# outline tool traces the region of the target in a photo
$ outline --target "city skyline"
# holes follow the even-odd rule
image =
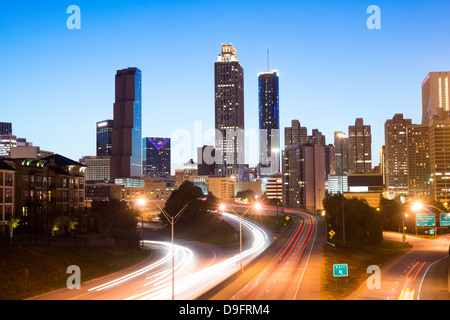
[[[99,120],[111,118],[114,99],[113,76],[116,70],[137,66],[142,72],[142,136],[170,136],[176,129],[186,129],[192,133],[195,121],[202,121],[203,130],[214,128],[214,63],[221,43],[232,43],[238,51],[240,61],[245,71],[245,129],[258,129],[258,88],[257,74],[266,70],[266,49],[271,48],[270,68],[280,71],[280,133],[295,118],[309,130],[317,129],[325,134],[327,144],[333,143],[333,131],[345,131],[359,117],[372,128],[372,166],[378,165],[377,151],[384,143],[384,122],[400,112],[417,124],[421,119],[421,84],[429,72],[450,70],[450,65],[446,58],[448,44],[437,41],[445,32],[448,22],[438,18],[449,4],[441,3],[439,11],[429,4],[378,1],[382,13],[380,30],[370,30],[366,26],[368,4],[326,2],[327,11],[323,11],[323,4],[265,3],[255,9],[253,1],[235,4],[238,9],[233,17],[228,17],[223,3],[202,6],[203,2],[170,2],[150,5],[136,0],[135,5],[115,4],[105,6],[80,0],[81,30],[69,30],[65,24],[67,18],[66,7],[49,4],[29,5],[30,13],[22,12],[9,3],[2,13],[0,31],[9,50],[2,53],[3,60],[13,62],[4,67],[10,78],[1,80],[1,87],[10,94],[1,96],[2,122],[13,122],[14,133],[43,148],[76,159],[96,153],[95,126]],[[227,30],[203,30],[206,25],[226,16],[233,22]],[[271,12],[274,18],[273,27],[262,35],[257,32],[262,25],[258,18]],[[115,47],[117,37],[125,38],[125,43],[139,41],[141,48],[131,52]],[[171,80],[188,72],[192,80],[175,83]],[[171,115],[171,126],[161,123],[161,111]],[[192,158],[196,159],[196,148],[214,141],[203,141],[197,145],[192,141]],[[81,123],[66,122],[68,112]],[[23,25],[36,25],[40,28],[24,28]],[[421,42],[427,43],[427,51],[423,49]],[[173,169],[181,168],[181,164],[174,164]],[[56,134],[64,129],[65,135]]]

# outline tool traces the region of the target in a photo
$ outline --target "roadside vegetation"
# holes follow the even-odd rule
[[[122,247],[74,247],[23,245],[17,243],[11,244],[0,244],[0,300],[19,300],[24,299],[65,287],[68,278],[67,267],[71,265],[76,265],[80,267],[82,284],[86,281],[100,277],[132,266],[142,261],[151,255],[151,250],[141,250]]]
[[[401,242],[388,241],[383,239],[383,230],[396,231],[401,231],[402,225],[402,216],[406,211],[398,199],[392,200],[383,199],[378,209],[369,206],[365,200],[355,198],[351,199],[344,199],[345,227],[345,247],[343,243],[342,212],[342,196],[338,194],[331,196],[327,196],[324,200],[325,217],[327,222],[327,232],[334,231],[333,237],[328,234],[328,244],[324,246],[323,257],[321,286],[321,300],[340,300],[348,297],[366,281],[370,275],[367,271],[368,266],[375,265],[381,268],[393,258],[411,249],[411,245],[405,245]],[[333,264],[348,264],[349,278],[334,278],[333,273]]]

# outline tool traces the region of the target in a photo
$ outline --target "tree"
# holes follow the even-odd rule
[[[220,201],[211,193],[210,193],[205,197],[200,187],[195,186],[191,181],[185,181],[178,189],[173,191],[166,202],[164,209],[170,217],[175,217],[187,204],[187,206],[179,217],[177,224],[184,225],[189,224],[194,224],[200,221],[204,222],[212,216],[211,213],[216,211]],[[161,220],[168,222],[164,215],[160,214]]]
[[[253,202],[256,198],[256,194],[254,191],[250,190],[245,190],[237,192],[236,197],[236,198],[247,199],[248,202]]]
[[[20,223],[20,218],[12,216],[11,219],[8,220],[7,225],[9,228],[10,239],[10,243],[12,243],[14,229],[18,227]]]
[[[382,229],[381,218],[374,208],[368,205],[367,201],[363,199],[353,198],[349,199],[345,198],[344,201],[345,227],[345,232],[346,240],[356,243],[361,242],[366,242],[374,244],[382,241]],[[342,194],[337,194],[335,195],[329,195],[324,199],[323,203],[326,214],[327,222],[331,228],[336,232],[335,239],[342,239],[342,234],[343,230],[342,225]]]
[[[390,200],[391,199],[381,198],[379,207],[380,209],[379,211],[381,218],[382,225],[384,230],[393,231],[397,231],[395,232],[401,231],[402,225],[402,216],[405,212],[404,211],[404,206],[400,200],[396,199]]]

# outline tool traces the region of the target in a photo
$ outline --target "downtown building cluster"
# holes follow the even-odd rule
[[[197,162],[187,158],[183,168],[177,168],[172,176],[171,159],[171,138],[162,136],[142,137],[142,71],[136,67],[116,70],[113,118],[96,122],[96,155],[83,157],[77,162],[38,148],[12,134],[12,124],[0,123],[0,156],[5,159],[0,161],[0,217],[4,232],[6,221],[14,214],[26,214],[31,210],[37,210],[45,218],[51,210],[61,217],[68,217],[68,212],[88,206],[91,201],[115,198],[131,202],[143,198],[154,201],[166,201],[172,192],[187,180],[200,187],[206,195],[210,191],[222,202],[241,202],[240,192],[250,191],[257,197],[275,201],[283,206],[320,211],[326,194],[343,193],[345,197],[365,198],[371,206],[378,207],[381,197],[392,198],[398,196],[426,198],[447,203],[450,197],[450,106],[448,72],[429,72],[422,84],[422,123],[416,124],[399,113],[386,121],[384,130],[385,142],[379,153],[379,164],[373,165],[371,126],[358,117],[345,130],[335,131],[333,144],[327,144],[325,136],[319,129],[308,130],[298,119],[290,119],[291,126],[281,129],[279,97],[280,87],[278,71],[268,69],[258,74],[258,99],[259,135],[253,143],[258,145],[258,164],[252,168],[245,162],[244,69],[232,44],[223,44],[214,66],[214,111],[215,145],[197,146]],[[284,147],[280,142],[282,129],[284,134]]]

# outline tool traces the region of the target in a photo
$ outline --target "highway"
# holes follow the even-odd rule
[[[318,215],[299,210],[284,209],[285,213],[292,217],[293,228],[291,233],[285,242],[268,262],[263,259],[239,278],[231,285],[217,293],[212,299],[255,300],[320,300],[320,286],[322,251],[325,239],[325,228],[324,219]]]
[[[171,264],[172,254],[170,241],[161,241],[145,240],[144,245],[152,248],[152,256],[140,264],[107,276],[80,284],[82,289],[71,289],[65,288],[31,298],[36,300],[172,300],[172,271]],[[174,298],[180,300],[186,300],[194,298],[211,287],[222,281],[240,268],[241,255],[238,249],[229,252],[220,250],[213,246],[176,240],[174,248],[174,268],[175,272],[174,293]],[[249,240],[243,249],[242,258],[245,263],[257,256],[269,246],[272,240],[262,228],[244,219],[243,224],[243,232]],[[239,220],[235,215],[223,212],[223,217],[233,225],[238,226]]]
[[[366,283],[362,284],[356,293],[351,296],[350,299],[361,300],[450,300],[450,295],[448,283],[448,267],[450,238],[448,234],[438,239],[427,239],[408,235],[406,241],[414,246],[412,249],[392,261],[382,269],[379,280],[381,285],[379,289],[375,288],[369,289]],[[385,232],[383,238],[396,241],[402,241],[401,234]]]

